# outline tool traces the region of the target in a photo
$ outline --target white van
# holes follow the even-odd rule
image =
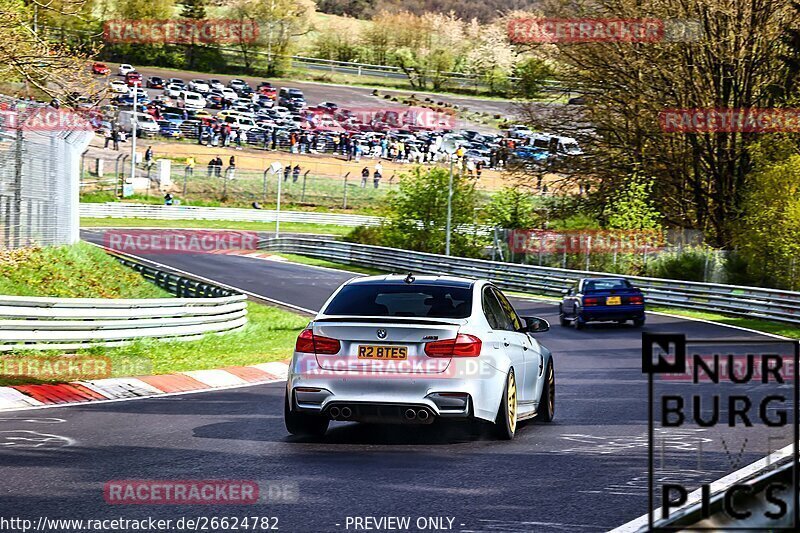
[[[187,109],[192,109],[199,110],[206,107],[206,101],[200,93],[189,91],[182,91],[178,97],[179,105]]]
[[[159,126],[152,116],[146,113],[138,112],[136,114],[136,121],[137,135],[156,135],[159,131]],[[121,111],[119,114],[119,126],[121,130],[127,133],[132,133],[133,129],[133,111]]]
[[[237,128],[243,131],[248,131],[257,127],[256,122],[252,118],[244,116],[239,114],[229,115],[225,117],[225,123],[230,124],[232,128]]]

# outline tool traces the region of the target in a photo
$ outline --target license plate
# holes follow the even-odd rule
[[[358,347],[358,359],[396,360],[406,360],[408,356],[407,353],[407,347],[403,346],[384,346],[362,345]]]
[[[606,297],[606,305],[621,305],[621,297],[617,296]]]

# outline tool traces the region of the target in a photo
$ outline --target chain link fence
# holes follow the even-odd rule
[[[20,100],[0,95],[0,247],[15,248],[37,245],[50,245],[74,243],[79,239],[78,193],[81,155],[87,147],[93,135],[91,125],[81,114],[52,105]]]

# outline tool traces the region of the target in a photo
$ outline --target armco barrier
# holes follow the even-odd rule
[[[167,220],[216,220],[262,222],[275,222],[278,217],[278,212],[274,210],[185,206],[174,206],[124,203],[112,202],[108,203],[80,203],[80,217],[103,218],[141,218]],[[378,217],[342,214],[288,211],[280,211],[280,222],[313,223],[353,227],[363,225],[370,226],[379,225],[382,220]]]
[[[174,298],[128,299],[71,298],[0,296],[0,351],[55,349],[69,350],[93,346],[116,346],[138,339],[149,338],[194,339],[206,334],[230,331],[244,326],[247,322],[246,296],[226,289],[155,269],[118,254],[113,254],[120,262],[137,270],[146,278],[179,297]]]
[[[418,273],[445,274],[493,280],[500,287],[509,290],[556,296],[580,278],[590,276],[610,276],[606,273],[563,269],[451,257],[441,255],[341,242],[301,238],[284,237],[264,239],[259,245],[264,249],[306,255],[343,263],[377,268],[391,272],[404,273],[410,271]],[[800,325],[800,292],[642,277],[626,277],[643,290],[650,304],[671,308],[719,313],[742,317],[764,319]]]

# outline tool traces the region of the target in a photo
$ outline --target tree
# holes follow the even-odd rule
[[[279,75],[289,62],[289,57],[296,38],[309,32],[310,17],[314,10],[313,0],[235,0],[229,7],[229,12],[233,18],[239,21],[257,24],[261,28],[256,40],[243,39],[237,44],[246,68],[251,69],[253,65],[254,53],[261,48],[267,55],[267,76]]]
[[[410,173],[401,175],[399,189],[390,193],[385,222],[380,231],[381,245],[434,253],[444,253],[445,249],[449,170],[439,167],[429,168],[415,167]],[[474,233],[464,229],[473,225],[478,198],[474,182],[459,174],[454,174],[453,179],[451,253],[457,256],[476,256],[481,248]]]
[[[494,92],[496,87],[504,82],[510,73],[516,60],[516,53],[507,38],[507,31],[504,25],[499,22],[488,26],[481,27],[472,46],[466,58],[469,71],[473,72],[481,77],[488,84],[490,92]]]
[[[181,17],[192,20],[201,20],[206,18],[206,10],[205,8],[206,0],[178,0],[181,7]],[[194,35],[192,35],[192,42],[187,45],[187,67],[193,70],[196,66],[196,61],[198,44],[194,40]]]
[[[79,19],[84,8],[84,2],[79,0],[65,0],[57,4],[36,4],[33,9],[20,0],[0,0],[0,31],[3,37],[0,46],[0,79],[12,82],[22,82],[29,88],[33,88],[52,97],[62,98],[75,90],[91,94],[100,90],[85,65],[93,54],[93,50],[85,50],[66,41],[54,42],[47,37],[41,20],[59,20],[59,27],[66,27],[70,21]]]
[[[633,230],[657,230],[661,228],[661,213],[654,207],[652,199],[653,180],[646,178],[639,174],[633,174],[626,179],[625,186],[616,191],[604,214],[607,221],[607,226],[612,229]]]
[[[740,109],[778,107],[787,104],[787,96],[797,91],[798,38],[787,30],[800,26],[800,12],[796,3],[757,0],[611,0],[600,3],[568,5],[569,10],[556,8],[549,14],[569,18],[640,18],[644,12],[649,17],[667,21],[682,20],[699,21],[687,38],[672,39],[670,33],[658,42],[637,43],[611,42],[558,44],[560,70],[568,83],[581,88],[587,96],[584,123],[590,123],[593,130],[579,139],[586,153],[582,165],[574,169],[575,175],[592,175],[602,182],[593,200],[606,204],[611,192],[626,185],[623,177],[638,171],[654,178],[654,191],[667,224],[703,230],[712,244],[721,247],[731,244],[735,227],[732,223],[741,207],[746,179],[752,165],[748,148],[759,135],[745,132],[708,132],[668,133],[658,121],[663,111],[669,109]],[[565,117],[556,117],[536,125],[564,131]]]
[[[768,154],[767,146],[768,140],[753,147],[756,169],[747,176],[743,198],[741,215],[736,221],[735,243],[739,254],[746,262],[749,275],[763,285],[791,289],[798,288],[800,277],[800,183],[797,178],[800,173],[800,157],[790,142],[782,141],[778,153]]]
[[[520,79],[514,85],[514,94],[518,97],[528,99],[533,99],[539,96],[546,81],[554,75],[554,69],[545,61],[536,57],[529,56],[518,62],[514,67],[514,76]]]
[[[487,221],[493,226],[505,229],[531,229],[541,224],[541,217],[536,213],[533,198],[529,192],[520,187],[507,187],[496,193],[485,209]]]

